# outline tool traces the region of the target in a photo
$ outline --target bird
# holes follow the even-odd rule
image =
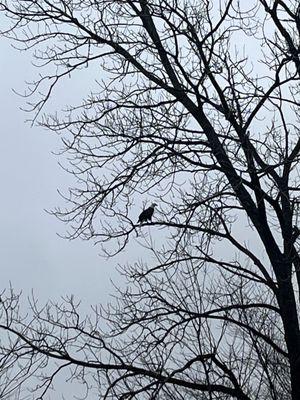
[[[152,218],[154,211],[156,205],[157,207],[157,204],[156,203],[152,203],[151,206],[143,211],[142,212],[139,216],[138,222],[140,223],[150,221],[152,220]]]

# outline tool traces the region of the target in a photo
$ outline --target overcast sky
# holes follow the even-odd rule
[[[82,301],[88,311],[89,304],[109,302],[109,294],[114,293],[110,279],[122,285],[122,280],[116,270],[116,264],[129,262],[137,253],[142,254],[142,249],[137,249],[133,238],[126,252],[115,258],[107,260],[99,256],[100,249],[91,242],[84,242],[79,239],[71,242],[60,238],[56,233],[64,233],[65,226],[45,211],[64,204],[56,190],[66,191],[72,179],[58,165],[59,157],[52,153],[60,149],[60,139],[52,133],[38,127],[32,127],[25,121],[29,116],[19,109],[25,104],[25,100],[14,93],[12,89],[22,93],[26,88],[26,81],[33,79],[37,71],[31,64],[31,57],[12,48],[7,40],[2,39],[0,43],[1,115],[1,147],[0,168],[1,174],[0,241],[1,291],[11,284],[17,291],[22,290],[26,296],[33,290],[36,296],[44,302],[49,299],[55,300],[62,296],[73,294]],[[59,100],[68,103],[75,93],[83,99],[89,91],[89,85],[82,79],[66,81],[66,87],[60,89]],[[225,252],[225,243],[221,243],[214,249],[220,253]],[[133,214],[138,215],[141,205],[137,199]],[[58,390],[57,397],[52,395],[51,399],[62,398]],[[247,238],[247,243],[250,248],[250,239]],[[89,75],[90,68],[84,73]],[[62,92],[65,97],[61,98]]]
[[[19,108],[25,105],[25,99],[15,94],[12,89],[22,92],[26,89],[26,81],[32,80],[39,71],[31,65],[32,58],[26,53],[21,53],[11,47],[9,41],[0,39],[1,105],[2,124],[0,169],[1,173],[1,227],[0,232],[1,282],[0,289],[8,286],[10,282],[18,290],[22,289],[26,294],[33,290],[43,300],[52,299],[69,294],[74,294],[87,304],[109,301],[108,295],[114,293],[110,280],[122,284],[122,280],[115,268],[118,263],[126,263],[136,259],[136,254],[145,255],[144,250],[138,246],[133,237],[124,253],[108,261],[100,256],[101,249],[90,242],[85,242],[79,239],[71,242],[60,238],[56,233],[64,233],[65,225],[44,211],[65,205],[56,190],[67,191],[72,178],[57,164],[65,160],[52,153],[61,149],[60,139],[54,134],[39,127],[32,127],[24,121],[30,116]],[[62,108],[55,102],[76,104],[88,94],[98,73],[97,66],[90,65],[80,75],[65,80],[58,88],[58,94],[53,96],[52,107]],[[141,211],[142,200],[137,198],[132,212],[134,218]]]
[[[75,294],[89,304],[105,300],[111,291],[110,278],[117,279],[115,267],[119,259],[107,261],[99,256],[100,250],[91,243],[78,240],[72,242],[59,238],[57,233],[63,233],[65,228],[63,224],[45,212],[45,209],[51,209],[58,205],[64,205],[56,189],[67,189],[71,178],[58,166],[58,157],[51,152],[60,149],[60,141],[54,134],[37,127],[32,127],[25,121],[28,115],[19,108],[24,105],[24,99],[13,93],[12,88],[20,92],[26,88],[25,80],[32,79],[35,73],[29,55],[13,50],[7,40],[0,40],[1,56],[0,60],[1,84],[1,156],[0,160],[1,182],[1,204],[0,213],[1,227],[0,231],[1,265],[1,290],[11,284],[18,290],[22,289],[27,295],[32,289],[43,300],[67,294]]]
[[[32,80],[38,71],[31,64],[31,57],[12,48],[8,40],[2,39],[0,43],[1,115],[1,147],[0,168],[1,174],[0,241],[1,291],[12,285],[15,290],[24,292],[22,307],[27,307],[26,297],[33,291],[40,305],[49,300],[57,300],[62,296],[73,294],[82,301],[82,312],[90,313],[90,304],[110,302],[114,289],[111,280],[119,286],[125,285],[116,268],[119,263],[124,264],[144,253],[143,248],[138,248],[134,237],[125,252],[112,259],[107,260],[100,256],[101,249],[92,243],[80,240],[68,241],[59,237],[57,233],[63,234],[66,227],[54,217],[48,214],[45,209],[50,210],[64,203],[56,190],[66,191],[73,179],[57,163],[65,161],[53,153],[58,151],[61,147],[60,139],[55,134],[25,122],[29,115],[20,109],[25,106],[25,100],[14,93],[12,89],[22,93],[26,88],[26,81]],[[82,98],[89,90],[89,84],[75,77],[75,81],[70,79],[55,98],[67,104],[75,94]],[[56,393],[50,392],[49,397],[53,400],[61,399],[63,394],[71,394],[62,376],[56,380]],[[140,212],[142,203],[138,201],[132,212],[134,217]],[[72,382],[72,391],[76,390]]]

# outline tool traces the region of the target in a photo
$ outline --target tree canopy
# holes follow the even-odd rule
[[[101,244],[109,256],[124,250],[137,236],[152,253],[152,262],[141,261],[122,269],[128,283],[108,309],[95,307],[91,316],[81,316],[72,296],[60,304],[48,304],[40,309],[34,300],[27,319],[19,311],[20,296],[10,290],[3,294],[0,306],[0,329],[8,335],[1,341],[0,392],[3,398],[19,387],[19,397],[39,399],[46,398],[56,379],[65,369],[69,380],[85,385],[87,398],[138,399],[300,399],[300,353],[299,308],[300,263],[299,252],[299,151],[300,8],[297,0],[253,0],[249,1],[141,0],[0,0],[0,10],[11,25],[1,34],[16,41],[19,48],[34,52],[34,62],[40,68],[38,79],[29,85],[28,104],[34,122],[61,134],[70,165],[68,169],[77,181],[65,196],[69,208],[55,210],[57,217],[69,223],[68,237],[90,239]],[[86,67],[95,73],[96,88],[79,104],[70,104],[67,109],[53,114],[43,113],[60,82]],[[158,202],[158,211],[150,222],[137,226],[138,204]]]

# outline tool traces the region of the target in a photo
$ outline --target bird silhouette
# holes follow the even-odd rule
[[[157,205],[156,203],[152,203],[151,206],[143,211],[142,212],[139,216],[138,222],[141,223],[149,221],[151,222],[154,211],[154,210]]]

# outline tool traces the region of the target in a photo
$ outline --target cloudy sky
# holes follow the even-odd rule
[[[73,294],[84,300],[87,304],[101,301],[105,301],[112,288],[110,279],[119,280],[115,269],[118,259],[108,261],[99,256],[100,250],[91,243],[78,240],[72,242],[59,238],[58,233],[63,233],[65,228],[63,224],[45,212],[45,209],[51,209],[64,203],[57,193],[57,189],[67,189],[71,178],[58,166],[58,157],[52,153],[60,148],[60,140],[53,134],[38,127],[32,127],[25,121],[28,115],[20,109],[25,103],[24,99],[14,93],[12,89],[23,92],[26,87],[25,81],[31,79],[36,72],[28,55],[14,50],[6,40],[0,40],[1,56],[0,60],[1,84],[1,155],[0,162],[1,180],[0,237],[1,289],[7,288],[9,284],[27,294],[32,290],[43,300],[52,299],[67,294]]]
[[[0,219],[1,223],[0,236],[0,263],[1,269],[0,292],[11,286],[17,291],[23,291],[23,308],[29,307],[26,298],[33,292],[40,305],[50,300],[59,300],[61,296],[72,295],[81,300],[83,314],[90,312],[90,305],[98,303],[106,304],[111,301],[111,295],[115,293],[112,281],[119,286],[124,286],[124,282],[116,268],[118,264],[124,264],[136,258],[138,254],[144,254],[144,249],[138,248],[134,237],[125,252],[112,259],[108,260],[100,256],[101,249],[92,243],[80,240],[70,241],[60,238],[57,234],[64,234],[66,227],[62,223],[45,211],[65,205],[57,190],[66,191],[72,182],[72,178],[57,163],[64,163],[64,159],[55,155],[61,147],[60,137],[37,126],[33,127],[25,120],[30,116],[20,109],[25,106],[25,99],[17,95],[13,90],[22,93],[27,87],[25,82],[32,80],[38,71],[31,64],[31,55],[14,50],[6,39],[1,39],[0,43],[1,115],[1,155],[0,160],[1,184]],[[67,87],[59,88],[58,96],[54,96],[54,102],[58,100],[69,104],[74,95],[82,97],[89,91],[88,82],[76,78],[66,82]],[[56,381],[56,392],[49,395],[52,400],[62,399],[62,393],[70,393],[63,376]],[[138,201],[132,212],[135,218],[141,210],[141,205]],[[91,79],[94,79],[94,71],[91,71]]]

